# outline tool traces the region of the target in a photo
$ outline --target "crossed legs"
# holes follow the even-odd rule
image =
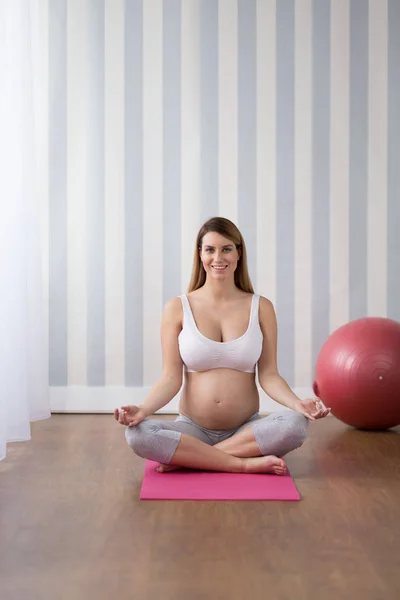
[[[241,428],[229,438],[214,445],[208,436],[200,429],[193,428],[189,423],[179,422],[167,422],[148,419],[136,426],[126,428],[126,438],[129,445],[139,456],[160,462],[159,471],[171,470],[172,467],[183,467],[195,469],[231,472],[271,472],[283,475],[287,468],[281,457],[302,445],[307,435],[308,421],[304,416],[292,411],[279,411]]]
[[[288,453],[300,447],[306,439],[308,432],[308,419],[299,413],[289,410],[275,411],[266,417],[259,419],[248,425],[244,425],[234,435],[215,445],[215,446],[227,453],[240,457],[250,457],[272,455],[282,457]]]
[[[262,456],[262,454],[255,438],[252,425],[248,425],[248,426],[227,439],[214,445],[214,448],[217,448],[233,456],[245,458],[256,457]]]

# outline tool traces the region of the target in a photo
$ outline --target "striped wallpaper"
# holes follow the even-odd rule
[[[161,373],[160,322],[165,301],[187,291],[197,230],[206,218],[219,214],[235,221],[244,235],[248,249],[250,272],[256,291],[274,301],[279,323],[279,365],[282,374],[295,389],[311,386],[316,355],[329,333],[348,320],[372,314],[400,318],[400,1],[391,0],[40,0],[43,66],[47,96],[42,109],[49,146],[43,169],[43,246],[50,249],[48,266],[50,367],[50,386],[94,388],[113,386],[142,389],[154,383]]]

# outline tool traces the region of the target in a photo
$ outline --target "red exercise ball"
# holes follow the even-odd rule
[[[349,322],[332,333],[325,342],[318,356],[315,369],[314,393],[330,408],[333,415],[348,425],[361,429],[375,429],[384,430],[400,424],[400,323],[390,319],[377,317],[366,317]]]

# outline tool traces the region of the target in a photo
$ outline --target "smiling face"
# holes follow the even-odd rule
[[[208,232],[203,238],[200,253],[200,258],[203,264],[206,274],[213,279],[222,280],[232,277],[237,266],[240,255],[234,243],[220,234],[215,232]]]

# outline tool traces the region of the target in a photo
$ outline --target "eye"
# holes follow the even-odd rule
[[[231,252],[232,248],[225,248],[224,250],[228,251],[226,252]]]

